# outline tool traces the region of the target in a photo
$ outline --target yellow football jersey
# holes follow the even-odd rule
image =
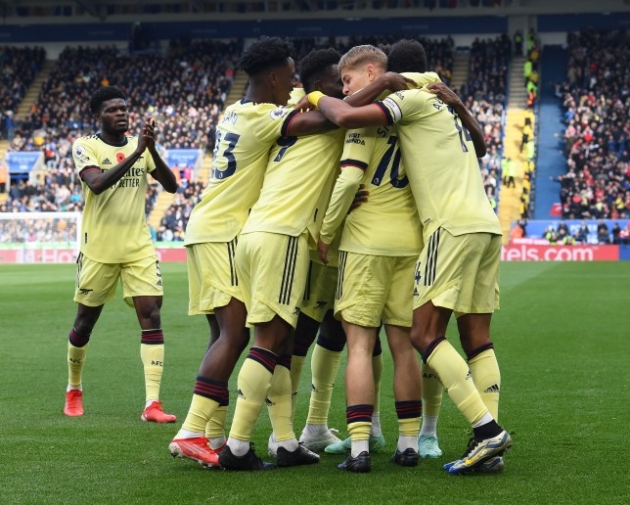
[[[324,212],[338,168],[345,130],[335,129],[328,132],[301,137],[281,137],[274,145],[271,151],[259,199],[254,205],[243,229],[242,234],[261,231],[298,236],[308,228],[310,241],[312,246],[319,235],[320,220],[318,215]]]
[[[330,243],[346,215],[359,184],[363,183],[369,193],[368,200],[350,213],[346,219],[340,245],[340,250],[365,254],[393,256],[409,256],[419,254],[422,247],[421,227],[413,196],[402,163],[395,127],[382,126],[357,129],[347,132],[341,162],[341,172],[334,189],[321,232],[322,241]]]
[[[186,230],[185,245],[212,242],[230,242],[240,233],[252,206],[258,199],[271,148],[282,136],[295,112],[290,109],[266,103],[259,104],[246,100],[241,100],[227,108],[217,128],[211,178],[198,204],[194,207]]]
[[[82,185],[85,202],[83,214],[80,250],[87,257],[100,263],[121,263],[133,261],[156,254],[145,217],[145,204],[147,181],[147,174],[155,170],[155,164],[149,152],[145,151],[123,177],[115,185],[98,195],[94,194],[83,181]],[[87,170],[109,170],[132,154],[138,146],[138,138],[127,136],[121,145],[106,143],[98,134],[79,138],[73,144],[72,153],[75,166],[81,177]]]
[[[376,105],[382,109],[390,125],[396,124],[402,153],[402,158],[415,200],[421,222],[424,228],[425,239],[439,227],[443,227],[455,236],[468,233],[485,232],[501,235],[501,227],[485,193],[474,147],[469,133],[462,125],[457,115],[436,96],[421,89],[395,92]]]

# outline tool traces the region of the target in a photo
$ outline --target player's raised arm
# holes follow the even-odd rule
[[[342,100],[326,96],[320,92],[313,92],[308,95],[310,104],[319,109],[324,116],[334,123],[344,128],[351,129],[360,128],[366,126],[380,126],[389,124],[387,117],[384,111],[379,105],[373,104],[361,107],[354,107]]]
[[[411,81],[398,73],[392,72],[387,72],[359,91],[350,96],[345,98],[346,103],[354,107],[364,106],[372,103],[384,92],[388,90],[392,92],[407,89],[408,85]],[[313,104],[309,100],[308,94],[296,104],[296,110],[302,110],[312,108]]]
[[[339,127],[330,121],[322,114],[318,111],[314,110],[310,111],[301,112],[297,108],[285,121],[285,126],[283,129],[283,135],[287,137],[297,137],[319,133],[331,130]]]
[[[387,72],[380,76],[362,89],[351,95],[346,98],[345,102],[355,107],[365,106],[374,102],[385,91],[395,92],[401,90],[408,89],[408,84],[414,82],[399,74],[394,72]]]
[[[169,193],[175,193],[177,190],[177,181],[173,172],[162,158],[157,150],[155,143],[155,120],[151,119],[146,121],[143,127],[141,142],[144,141],[147,150],[151,156],[155,165],[155,170],[151,174],[164,188]]]
[[[428,91],[438,96],[443,102],[452,107],[464,126],[470,132],[477,157],[481,158],[486,155],[487,150],[482,130],[479,124],[457,95],[445,84],[441,83],[432,83],[427,86]]]

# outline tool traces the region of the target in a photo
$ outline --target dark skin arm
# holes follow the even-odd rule
[[[407,89],[407,82],[411,82],[399,74],[391,72],[387,72],[358,92],[347,98],[344,102],[353,107],[358,107],[369,104],[378,98],[385,90],[389,90],[393,92],[403,89]],[[330,130],[338,127],[334,123],[328,120],[323,114],[318,111],[311,111],[299,114],[294,117],[289,125],[287,136],[301,136]],[[303,97],[295,106],[295,110],[306,110],[312,108],[307,97]]]
[[[153,124],[147,122],[144,126],[140,140],[136,149],[131,155],[111,169],[106,171],[90,170],[84,172],[82,179],[94,194],[99,195],[116,184],[136,162],[150,144],[153,146],[149,151],[155,162],[157,168],[153,173],[155,178],[163,185],[166,191],[173,193],[177,190],[177,185],[175,176],[158,154],[155,145],[153,129]],[[165,169],[169,174],[164,173]],[[155,154],[150,151],[155,151]]]
[[[387,119],[380,108],[376,105],[372,104],[360,107],[354,107],[342,100],[331,97],[324,97],[319,100],[318,109],[332,122],[346,129],[353,129],[372,126],[384,126],[388,124]]]
[[[172,194],[176,192],[178,187],[176,178],[173,172],[159,154],[155,145],[155,121],[152,120],[145,125],[146,133],[146,148],[151,156],[156,166],[156,168],[151,174],[163,187],[167,192]],[[143,131],[143,140],[145,137],[145,131]]]
[[[484,157],[487,151],[482,129],[479,124],[457,95],[445,84],[441,83],[432,83],[427,86],[428,91],[438,96],[443,102],[452,107],[464,126],[470,133],[475,149],[476,154],[478,158]]]

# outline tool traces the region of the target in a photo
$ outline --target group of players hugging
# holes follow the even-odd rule
[[[194,207],[186,231],[190,315],[206,315],[211,339],[199,370],[188,415],[168,447],[172,455],[228,470],[258,470],[319,463],[321,450],[346,456],[338,468],[353,472],[371,472],[371,453],[385,448],[380,422],[381,347],[378,335],[382,324],[393,359],[395,409],[400,429],[392,463],[416,467],[420,458],[442,456],[435,431],[444,388],[471,426],[472,436],[462,457],[443,466],[451,474],[501,471],[512,438],[497,422],[501,375],[490,337],[491,316],[498,306],[501,227],[483,189],[478,160],[486,153],[482,130],[461,101],[427,66],[426,52],[418,41],[402,40],[383,50],[370,45],[356,46],[342,56],[334,49],[313,50],[295,66],[289,41],[265,36],[245,49],[238,64],[250,79],[245,98],[226,108],[217,126],[212,175],[199,203]],[[159,397],[165,343],[161,327],[162,277],[143,211],[148,172],[170,193],[177,191],[177,181],[155,147],[155,122],[148,119],[139,136],[128,136],[129,112],[125,94],[116,87],[102,87],[91,97],[90,108],[101,128],[97,134],[77,139],[73,146],[73,158],[84,189],[85,205],[75,298],[79,308],[68,341],[69,380],[64,411],[67,416],[83,416],[81,380],[90,335],[105,303],[113,298],[120,278],[125,300],[135,307],[140,325],[147,403],[141,419],[152,422],[176,422],[176,417],[163,411]],[[328,413],[342,350],[347,345],[345,380],[348,439],[340,440],[328,426]],[[298,440],[294,430],[294,413],[301,372],[308,349],[316,340],[311,360],[312,388],[307,422]],[[267,447],[276,464],[258,458],[251,443],[253,427],[265,404],[273,427]],[[229,378],[250,340],[250,328],[254,338],[238,374],[236,403],[229,435],[225,438]],[[466,361],[446,339],[446,328],[454,312]]]

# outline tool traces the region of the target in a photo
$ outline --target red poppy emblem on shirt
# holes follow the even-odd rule
[[[117,162],[120,163],[125,160],[126,157],[124,153],[120,152],[117,152],[116,155]]]

